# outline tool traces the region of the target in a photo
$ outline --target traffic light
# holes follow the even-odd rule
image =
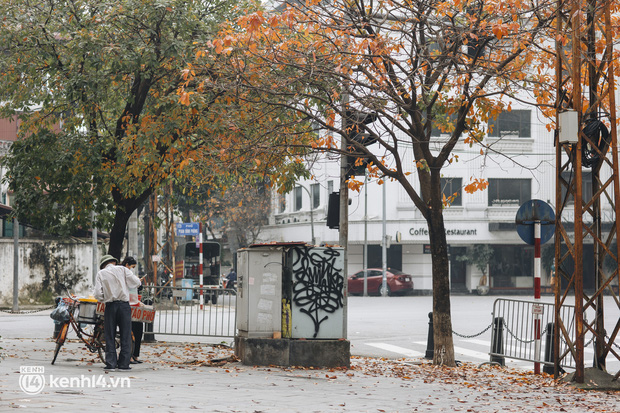
[[[379,118],[376,112],[367,113],[356,110],[347,110],[345,114],[346,120],[346,128],[347,138],[351,140],[367,146],[376,142],[377,138],[375,134],[364,133],[364,128],[360,125],[367,125],[374,122]]]
[[[345,112],[347,140],[355,142],[367,146],[377,142],[377,135],[373,133],[368,133],[362,131],[366,130],[361,125],[367,125],[374,122],[379,118],[376,112],[367,113],[356,110],[349,110]],[[347,166],[346,180],[357,175],[363,175],[367,167],[368,163],[367,159],[363,159],[360,165],[355,165],[358,156],[347,156],[348,168]]]
[[[346,178],[349,179],[355,176],[364,176],[366,170],[369,163],[367,159],[363,158],[356,166],[356,164],[358,157],[354,156],[347,156],[348,159],[347,174]]]
[[[339,228],[340,208],[340,192],[333,192],[329,194],[328,203],[328,208],[327,221],[326,223],[329,228],[335,229]]]

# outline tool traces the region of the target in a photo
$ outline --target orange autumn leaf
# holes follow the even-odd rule
[[[485,190],[488,186],[488,181],[484,179],[478,178],[474,178],[472,182],[464,187],[464,190],[468,193],[472,194],[480,190]]]

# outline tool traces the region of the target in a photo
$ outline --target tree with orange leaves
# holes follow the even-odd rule
[[[208,83],[193,84],[186,64],[193,60],[195,44],[205,42],[214,36],[219,22],[237,16],[244,4],[227,0],[188,1],[123,0],[119,1],[35,2],[19,1],[0,1],[4,11],[0,27],[0,41],[3,45],[0,61],[0,116],[20,115],[20,137],[4,160],[14,208],[20,220],[58,234],[66,234],[77,227],[110,230],[109,254],[120,258],[127,222],[132,212],[165,183],[185,175],[200,185],[214,181],[217,176],[238,175],[268,176],[277,183],[282,174],[298,171],[297,153],[287,145],[279,145],[266,131],[290,123],[291,115],[276,110],[244,105],[233,92]],[[212,79],[218,78],[218,62],[203,62],[203,69],[209,71]],[[308,136],[299,134],[299,142]]]
[[[454,366],[447,243],[443,216],[452,196],[443,196],[441,185],[442,171],[451,163],[458,160],[453,151],[459,141],[471,146],[480,145],[482,154],[491,149],[485,142],[488,122],[504,110],[510,110],[510,97],[519,97],[525,88],[534,88],[543,76],[535,70],[537,55],[534,50],[548,39],[555,2],[474,0],[468,1],[393,1],[338,0],[330,2],[291,3],[285,10],[272,13],[257,12],[242,17],[207,45],[205,53],[215,53],[228,59],[228,67],[235,72],[230,89],[261,91],[261,103],[286,108],[314,121],[325,133],[314,143],[314,149],[335,152],[365,160],[369,174],[381,180],[388,179],[399,182],[428,224],[432,258],[433,284],[434,364]],[[463,189],[470,192],[486,188],[486,180],[474,177]],[[356,189],[362,184],[351,177],[348,187]],[[360,122],[361,116],[373,116],[373,122]],[[417,189],[410,179],[411,173],[417,176]],[[442,131],[442,138],[436,137],[436,130]]]

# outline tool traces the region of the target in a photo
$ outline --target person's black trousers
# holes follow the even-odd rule
[[[137,359],[140,355],[140,351],[144,328],[144,322],[132,322],[132,330],[134,338],[134,344],[133,357]]]
[[[107,367],[116,368],[128,368],[131,356],[131,309],[128,302],[118,301],[106,302],[104,317],[104,330],[106,345],[106,363]],[[115,337],[117,326],[120,333],[120,339],[121,349],[117,360]]]

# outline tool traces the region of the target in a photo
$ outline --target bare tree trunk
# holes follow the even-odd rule
[[[128,222],[133,212],[140,207],[153,191],[152,189],[148,189],[135,198],[121,198],[118,192],[113,192],[113,197],[117,206],[115,212],[114,220],[112,228],[110,232],[110,242],[108,248],[108,253],[120,260],[122,260],[123,245]]]
[[[113,256],[120,260],[124,259],[122,258],[122,251],[125,235],[126,230],[129,219],[133,210],[128,213],[117,208],[115,215],[114,220],[113,226],[110,232],[110,242],[108,248],[108,254]]]
[[[445,231],[444,220],[440,202],[438,207],[432,202],[434,208],[430,208],[428,220],[430,243],[432,255],[433,306],[434,357],[433,362],[436,365],[443,365],[451,367],[456,366],[454,353],[451,318],[450,290],[449,275],[449,263],[447,251],[447,241]]]

